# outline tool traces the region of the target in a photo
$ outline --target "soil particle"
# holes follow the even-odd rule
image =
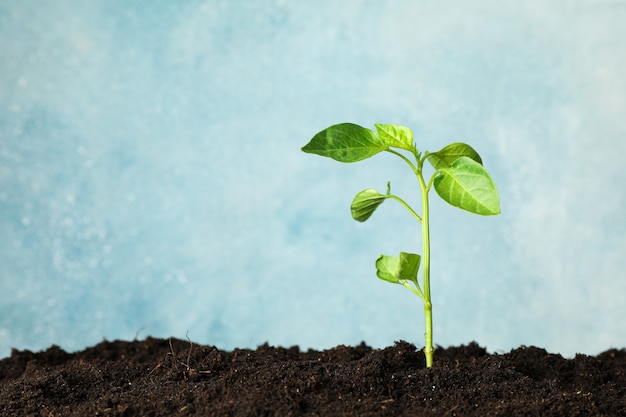
[[[477,344],[437,349],[433,368],[425,369],[424,355],[413,345],[402,341],[384,349],[373,349],[363,344],[354,347],[342,346],[320,351],[262,345],[255,350],[241,349],[222,351],[213,346],[204,346],[181,340],[148,338],[142,342],[106,341],[80,352],[70,354],[55,346],[39,353],[13,350],[10,357],[0,360],[0,416],[152,416],[529,416],[626,416],[626,350],[611,349],[595,357],[582,355],[567,359],[535,347],[521,347],[506,354],[489,354]]]

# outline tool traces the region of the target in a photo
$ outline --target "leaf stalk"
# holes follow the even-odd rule
[[[401,198],[397,196],[392,194],[388,194],[387,197],[397,201],[398,202],[403,206],[421,223],[422,223],[422,217],[421,217]]]

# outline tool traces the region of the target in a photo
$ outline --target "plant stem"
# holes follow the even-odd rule
[[[429,368],[433,366],[433,356],[434,352],[433,343],[432,312],[432,307],[430,291],[430,248],[429,225],[429,206],[428,195],[429,187],[426,186],[421,171],[422,165],[420,162],[418,170],[419,173],[418,178],[422,194],[422,235],[423,253],[422,257],[423,271],[423,284],[425,327],[425,343],[424,352],[426,360],[426,367]]]

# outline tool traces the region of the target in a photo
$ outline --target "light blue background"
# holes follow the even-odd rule
[[[476,341],[491,351],[507,351],[520,345],[537,345],[566,356],[626,346],[626,243],[624,165],[626,147],[626,0],[525,1],[240,1],[4,1],[0,1],[0,358],[9,355],[11,348],[41,350],[55,343],[68,350],[78,350],[103,340],[152,336],[185,338],[227,349],[269,344],[321,348],[364,342],[382,348],[401,338],[423,346],[422,302],[405,289],[375,279],[373,264],[378,254],[421,250],[419,226],[399,205],[389,201],[364,225],[351,220],[348,207],[355,193],[370,186],[383,190],[390,179],[394,191],[419,207],[415,179],[401,161],[388,154],[357,164],[343,164],[299,152],[316,131],[347,120],[372,128],[374,123],[397,123],[412,127],[420,150],[434,151],[455,140],[470,143],[480,152],[501,193],[502,215],[484,218],[449,207],[432,194],[433,290],[435,343],[446,346]]]

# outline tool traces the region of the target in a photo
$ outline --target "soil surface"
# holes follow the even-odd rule
[[[228,352],[182,340],[148,338],[142,342],[106,341],[80,352],[70,354],[54,346],[40,353],[13,350],[11,356],[0,361],[0,416],[363,416],[626,416],[626,350],[609,350],[595,357],[579,355],[569,360],[536,347],[522,347],[505,354],[489,354],[475,343],[465,346],[436,349],[434,367],[426,370],[423,353],[411,344],[402,341],[384,349],[372,349],[364,344],[354,347],[342,346],[322,351],[302,351],[297,347],[286,348],[263,345],[254,350],[238,349]]]

